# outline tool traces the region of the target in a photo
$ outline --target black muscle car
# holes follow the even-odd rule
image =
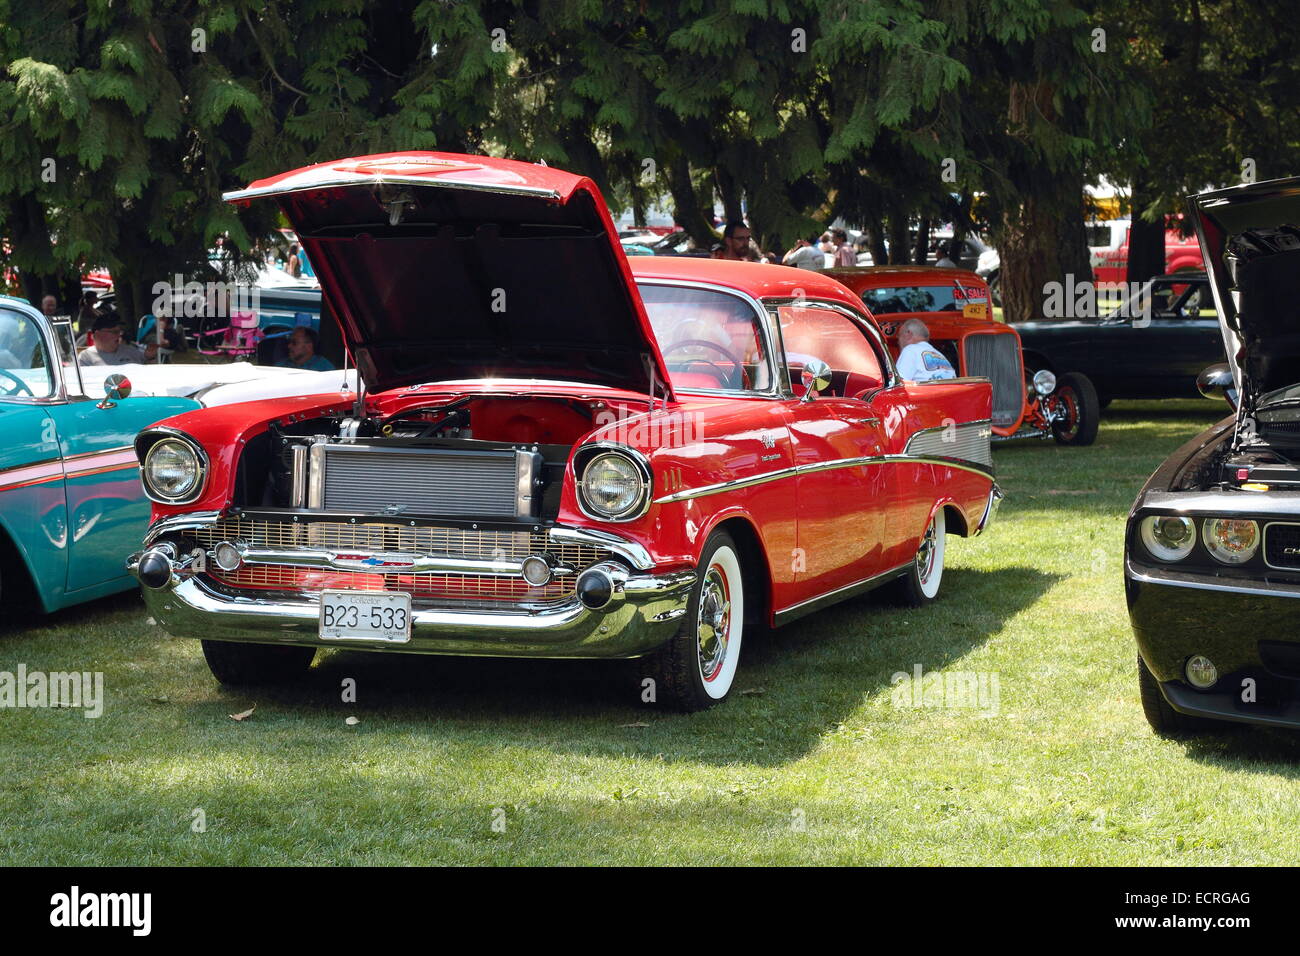
[[[1059,377],[1070,372],[1084,374],[1092,381],[1103,409],[1113,399],[1152,399],[1194,396],[1197,375],[1208,365],[1225,360],[1223,339],[1211,294],[1209,276],[1199,272],[1183,272],[1154,278],[1096,318],[1042,319],[1012,324],[1021,335],[1026,369],[1049,369]]]
[[[1139,494],[1128,519],[1125,550],[1126,597],[1138,651],[1139,688],[1147,720],[1161,735],[1210,729],[1223,720],[1300,728],[1300,322],[1294,306],[1300,299],[1300,178],[1235,187],[1190,197],[1189,204],[1196,222],[1229,361],[1204,370],[1198,382],[1203,395],[1228,399],[1235,412],[1179,449],[1159,467]]]

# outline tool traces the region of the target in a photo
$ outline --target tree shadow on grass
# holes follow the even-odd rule
[[[363,745],[334,733],[346,716],[355,715],[364,727],[439,742],[479,741],[486,746],[510,746],[570,754],[661,757],[670,761],[777,765],[801,758],[873,695],[891,690],[891,676],[920,666],[927,672],[945,669],[1000,631],[1008,619],[1033,603],[1061,576],[1022,566],[991,571],[948,569],[942,599],[920,610],[891,607],[874,595],[833,607],[783,628],[767,639],[747,643],[731,698],[719,707],[697,714],[675,714],[643,701],[644,662],[540,661],[443,657],[338,651],[322,655],[307,677],[296,684],[222,691],[189,706],[193,720],[220,719],[256,702],[260,718],[291,712],[296,723],[317,722],[331,732],[323,747]],[[341,700],[347,679],[356,681],[356,703]]]

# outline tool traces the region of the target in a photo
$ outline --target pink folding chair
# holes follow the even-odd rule
[[[208,330],[204,330],[203,336],[207,337],[222,334],[221,342],[212,349],[199,349],[204,355],[227,355],[234,359],[248,358],[256,355],[257,347],[263,336],[257,314],[249,312],[237,312],[232,314],[229,327]]]

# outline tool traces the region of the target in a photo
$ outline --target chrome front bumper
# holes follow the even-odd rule
[[[434,606],[425,601],[413,601],[410,639],[405,641],[323,640],[319,636],[320,602],[318,594],[269,592],[264,596],[231,595],[214,587],[163,548],[133,554],[127,561],[127,570],[140,580],[146,605],[156,621],[174,636],[237,642],[284,644],[410,653],[488,656],[571,658],[624,658],[641,656],[671,639],[686,611],[696,576],[694,570],[661,574],[633,572],[615,561],[603,563],[613,583],[608,603],[598,609],[589,608],[575,596],[563,602],[544,605],[497,608]],[[165,580],[151,582],[141,575],[141,559],[158,553],[168,560],[170,571]]]

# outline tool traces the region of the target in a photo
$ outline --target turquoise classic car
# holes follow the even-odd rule
[[[105,398],[87,396],[75,355],[71,323],[65,318],[51,320],[23,300],[0,295],[0,600],[6,606],[37,606],[47,612],[137,586],[123,568],[123,558],[141,538],[147,526],[150,509],[141,485],[132,440],[141,429],[170,416],[199,407],[199,401],[181,396],[139,396],[125,400],[129,384]]]

